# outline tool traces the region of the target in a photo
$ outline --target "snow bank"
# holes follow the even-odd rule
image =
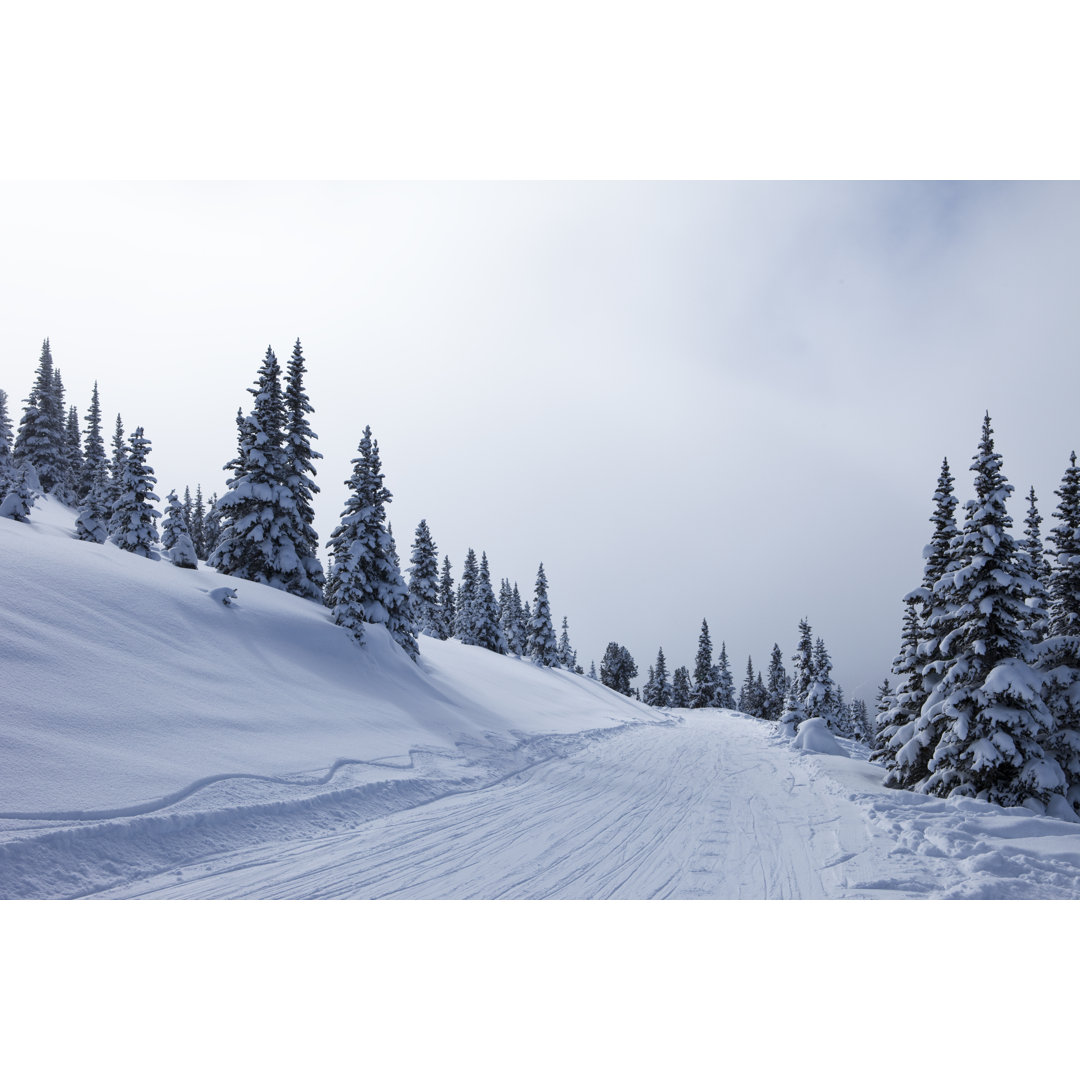
[[[829,728],[825,720],[819,717],[813,717],[804,721],[800,726],[793,742],[794,748],[816,753],[837,756],[848,756],[847,752],[839,743]]]

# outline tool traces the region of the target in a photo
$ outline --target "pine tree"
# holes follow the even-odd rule
[[[110,466],[109,499],[112,504],[116,503],[122,491],[124,470],[127,454],[127,448],[121,416],[117,414],[112,442],[112,456]]]
[[[953,660],[924,710],[923,718],[942,717],[941,734],[930,760],[930,775],[918,786],[923,792],[942,797],[953,794],[981,797],[1005,806],[1019,805],[1031,797],[1045,802],[1054,792],[1064,793],[1064,777],[1056,762],[1046,760],[1041,745],[1053,728],[1053,720],[1033,686],[1037,680],[1027,663],[1033,652],[1025,631],[1027,612],[1025,600],[1033,584],[1017,557],[1005,503],[1013,489],[1001,471],[1001,457],[994,449],[990,419],[987,414],[974,464],[976,498],[967,503],[963,532],[958,549],[959,568],[952,574],[951,589],[957,601],[950,634],[941,642],[941,653]]]
[[[599,678],[594,660],[590,662],[590,669],[588,675],[590,679],[598,681]]]
[[[922,585],[904,598],[906,612],[900,648],[891,670],[899,678],[895,688],[890,688],[887,707],[879,711],[873,758],[888,771],[886,785],[911,789],[929,775],[929,761],[940,735],[939,725],[924,715],[926,704],[953,660],[940,651],[940,644],[954,629],[953,616],[957,608],[952,589],[953,574],[957,567],[959,536],[955,519],[956,499],[948,463],[945,458],[933,498],[934,510],[930,519],[933,529],[930,542],[923,550],[925,565]]]
[[[161,542],[165,551],[173,565],[182,568],[197,569],[197,558],[194,546],[189,532],[183,506],[173,489],[167,497],[167,508],[162,530]]]
[[[454,635],[456,623],[456,606],[454,582],[451,573],[452,567],[448,556],[444,556],[443,564],[439,584],[439,617],[437,635],[441,640],[446,640]]]
[[[83,446],[83,466],[79,486],[80,498],[85,501],[95,483],[104,479],[107,485],[108,477],[107,459],[102,430],[102,416],[97,382],[95,381],[91,399],[91,404],[86,416],[85,440]]]
[[[224,574],[240,577],[314,600],[322,600],[322,571],[311,545],[314,534],[302,518],[296,502],[297,485],[303,483],[296,444],[286,441],[287,416],[281,386],[280,364],[269,346],[255,384],[249,391],[256,401],[250,415],[238,418],[238,456],[226,466],[235,473],[228,483],[229,489],[217,504],[226,522],[208,562]]]
[[[562,620],[561,629],[558,645],[558,665],[573,672],[575,665],[575,652],[570,643],[568,627],[568,620],[565,615]]]
[[[717,669],[712,660],[712,646],[707,621],[703,618],[695,662],[694,677],[689,706],[693,708],[705,708],[714,706],[718,689]]]
[[[62,384],[54,367],[48,338],[44,340],[34,384],[27,399],[12,452],[15,463],[31,465],[42,492],[51,492],[62,480],[66,466],[63,397]],[[29,473],[23,478],[29,483]]]
[[[77,408],[73,405],[68,408],[64,430],[63,452],[64,460],[60,481],[54,489],[54,495],[67,506],[77,506],[81,497],[80,489],[85,462],[82,449]]]
[[[199,560],[205,560],[208,554],[206,549],[205,520],[206,512],[201,491],[201,485],[197,484],[196,494],[189,517],[189,531]]]
[[[815,639],[813,658],[813,667],[810,687],[806,699],[807,716],[823,718],[831,729],[835,727],[835,721],[837,713],[835,684],[831,674],[832,662],[822,638]]]
[[[1032,642],[1040,642],[1046,635],[1049,623],[1047,612],[1048,602],[1047,588],[1049,583],[1050,567],[1044,554],[1040,529],[1042,518],[1038,511],[1035,490],[1031,486],[1028,497],[1028,508],[1025,518],[1025,530],[1023,538],[1017,542],[1017,558],[1033,582],[1032,593],[1025,599],[1029,612],[1025,626]]]
[[[784,712],[784,703],[787,691],[788,677],[784,666],[782,652],[778,644],[774,643],[771,654],[764,706],[765,717],[772,721],[778,721]]]
[[[642,699],[645,704],[655,707],[662,708],[668,707],[670,703],[671,688],[668,679],[666,661],[661,647],[658,652],[656,664],[650,667],[647,681],[643,691]]]
[[[479,644],[476,638],[476,622],[475,603],[477,579],[479,571],[474,549],[469,548],[464,563],[462,575],[457,594],[455,620],[455,636],[463,643],[469,645]]]
[[[10,467],[0,501],[0,518],[6,518],[25,523],[29,521],[31,511],[40,491],[38,479],[32,465],[25,460]]]
[[[303,386],[305,363],[298,338],[288,365],[284,398],[285,414],[285,484],[292,495],[292,505],[284,508],[287,518],[283,529],[292,539],[298,564],[286,585],[287,591],[322,602],[325,576],[318,554],[319,542],[314,526],[313,497],[321,491],[313,479],[317,472],[312,462],[324,456],[310,445],[318,437],[312,430],[306,417],[314,411]]]
[[[1070,457],[1070,465],[1064,474],[1060,488],[1055,493],[1059,500],[1058,508],[1053,515],[1060,523],[1048,533],[1053,555],[1053,565],[1048,586],[1049,598],[1049,620],[1048,633],[1053,636],[1080,635],[1080,469],[1077,465],[1075,450]]]
[[[365,427],[356,458],[352,460],[353,472],[346,484],[351,493],[328,545],[333,556],[326,594],[334,621],[348,630],[358,642],[363,642],[363,623],[385,624],[395,641],[415,660],[418,654],[415,635],[408,613],[408,591],[398,569],[392,538],[385,525],[385,506],[393,497],[384,486],[377,441],[373,440],[370,427]]]
[[[145,438],[143,428],[138,426],[129,439],[121,482],[121,490],[112,512],[109,523],[109,539],[120,548],[146,558],[158,559],[155,548],[159,541],[156,519],[162,516],[150,503],[160,500],[154,492],[155,475],[147,460],[151,447],[150,441]]]
[[[12,456],[12,443],[13,431],[7,405],[7,394],[0,388],[0,500],[5,495],[9,485],[13,483],[15,478],[15,468]]]
[[[692,690],[689,671],[686,666],[680,666],[673,673],[670,704],[672,708],[686,709],[690,707],[690,699]]]
[[[199,558],[208,559],[210,554],[217,546],[223,526],[220,511],[218,507],[218,494],[214,491],[210,498],[203,521],[203,547]]]
[[[615,642],[610,642],[603,656],[600,671],[600,681],[606,686],[628,697],[632,696],[631,680],[637,677],[638,669],[633,657],[625,647]]]
[[[726,643],[722,642],[717,664],[717,689],[714,704],[717,708],[732,710],[737,708],[733,677],[730,668],[726,650]]]
[[[507,650],[505,641],[499,624],[497,607],[491,582],[489,565],[486,552],[482,552],[475,588],[473,603],[473,631],[475,638],[475,643],[481,647],[500,654],[505,654]]]
[[[872,743],[873,733],[871,727],[867,705],[864,699],[854,699],[849,706],[849,724],[854,740],[868,744]]]
[[[550,667],[558,663],[557,644],[553,627],[547,592],[547,579],[541,562],[538,570],[531,621],[528,628],[528,655],[539,665]]]
[[[425,518],[416,527],[409,571],[409,591],[412,607],[412,614],[418,632],[437,638],[441,637],[440,628],[439,591],[437,550]]]
[[[743,684],[740,690],[738,709],[747,715],[758,718],[764,718],[765,701],[766,689],[759,673],[755,674],[751,657],[748,657],[747,667]]]

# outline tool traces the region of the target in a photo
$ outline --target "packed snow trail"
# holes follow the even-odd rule
[[[759,722],[710,710],[676,724],[637,727],[588,739],[585,748],[567,757],[549,759],[483,789],[460,793],[364,823],[352,831],[316,839],[263,844],[99,893],[111,897],[195,898],[486,898],[497,899],[532,898],[826,898],[846,895],[853,864],[873,847],[865,818],[853,803],[814,783],[801,754],[783,752]]]

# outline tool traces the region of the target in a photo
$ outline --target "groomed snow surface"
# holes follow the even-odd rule
[[[222,603],[225,578],[74,540],[72,513],[43,499],[27,525],[0,519],[0,716],[0,898],[93,897],[206,898],[1080,898],[1080,824],[960,799],[944,801],[885,789],[861,747],[809,726],[797,738],[773,725],[721,710],[658,712],[609,691],[595,681],[453,643],[421,638],[421,662],[415,666],[375,627],[359,650],[317,604],[233,578],[234,602]]]

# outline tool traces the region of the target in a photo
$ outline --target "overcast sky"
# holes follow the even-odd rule
[[[298,336],[303,342],[321,461],[316,526],[324,543],[342,510],[350,461],[366,423],[379,441],[403,565],[422,516],[458,576],[467,547],[487,551],[494,578],[511,577],[530,598],[538,562],[545,562],[556,625],[565,613],[584,668],[616,639],[633,653],[643,675],[662,644],[670,667],[693,662],[702,617],[727,647],[737,681],[779,641],[789,665],[802,616],[824,637],[847,695],[872,699],[898,645],[902,595],[920,581],[933,490],[943,456],[950,459],[963,503],[983,412],[990,410],[1020,532],[1024,492],[1034,483],[1047,527],[1070,450],[1080,447],[1080,338],[1075,293],[1080,274],[1080,188],[1076,184],[604,183],[3,184],[0,312],[5,333],[0,379],[17,422],[46,335],[72,403],[83,413],[96,378],[110,435],[116,412],[151,438],[159,489],[225,490],[224,464],[235,452],[235,418],[269,343],[284,365]]]

